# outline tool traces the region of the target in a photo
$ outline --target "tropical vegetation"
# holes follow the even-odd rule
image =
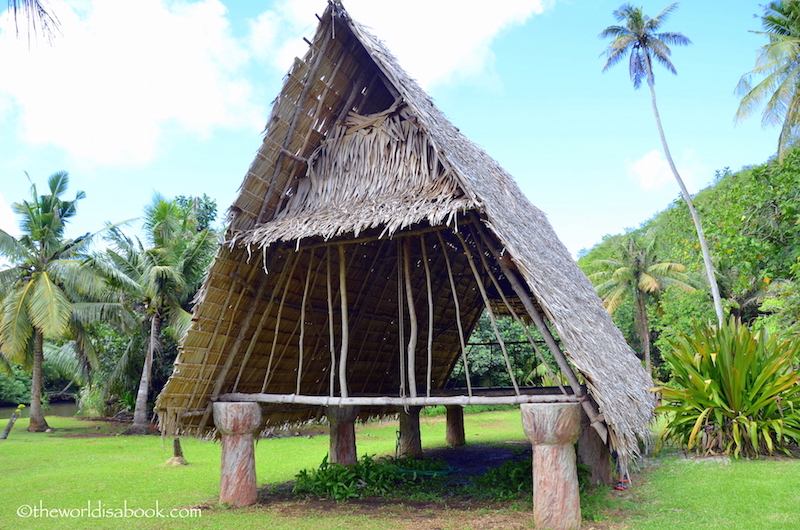
[[[735,456],[755,456],[780,450],[790,455],[789,444],[800,442],[800,374],[796,365],[800,358],[800,340],[785,340],[769,334],[766,330],[752,331],[738,319],[732,317],[722,326],[696,325],[694,333],[673,342],[663,356],[672,369],[672,380],[658,389],[665,403],[656,410],[668,414],[668,421],[659,438],[659,443],[672,442],[701,454],[731,454]]]
[[[751,115],[763,102],[762,121],[763,126],[780,124],[781,128],[778,141],[777,154],[779,160],[783,159],[791,145],[795,142],[797,126],[800,122],[800,2],[793,0],[771,1],[765,6],[762,18],[763,31],[758,33],[766,36],[769,42],[760,49],[753,70],[742,76],[736,90],[742,99],[736,114],[737,122]],[[755,86],[752,78],[764,76]]]
[[[87,247],[93,238],[91,233],[73,239],[65,237],[66,224],[76,213],[77,202],[86,196],[80,190],[72,201],[61,198],[67,191],[69,180],[67,172],[57,172],[48,179],[48,192],[39,196],[36,185],[31,183],[31,199],[12,204],[12,208],[19,217],[22,236],[16,238],[0,229],[0,253],[14,265],[0,271],[0,366],[9,374],[13,373],[12,362],[32,372],[30,395],[31,431],[45,431],[48,426],[43,414],[41,400],[45,339],[63,342],[70,340],[76,354],[82,358],[85,364],[96,363],[96,355],[87,335],[86,326],[93,320],[97,319],[112,306],[102,303],[103,287],[97,276],[84,265]]]
[[[679,186],[690,213],[702,252],[706,274],[710,288],[718,322],[722,324],[723,310],[713,264],[701,221],[687,188],[676,167],[671,155],[659,114],[656,98],[653,62],[659,63],[672,73],[676,75],[676,70],[670,59],[670,45],[688,45],[692,42],[680,32],[658,32],[671,14],[677,7],[677,2],[668,6],[652,19],[644,14],[642,9],[626,3],[613,13],[614,18],[622,25],[611,25],[601,32],[600,38],[612,38],[611,42],[606,50],[607,61],[602,71],[605,71],[629,56],[629,72],[635,89],[639,88],[644,78],[650,90],[652,107],[663,150],[673,175]]]
[[[163,331],[177,343],[191,324],[191,302],[204,277],[205,271],[216,248],[216,232],[207,224],[203,229],[194,203],[179,200],[169,201],[158,194],[145,209],[144,226],[148,247],[138,239],[127,236],[118,228],[112,228],[106,238],[110,246],[93,260],[93,264],[114,291],[118,293],[125,309],[129,342],[108,384],[114,384],[117,377],[131,361],[131,354],[144,353],[134,409],[133,424],[126,434],[143,434],[148,432],[148,407],[154,358],[163,350]]]
[[[658,296],[669,286],[684,292],[691,292],[695,290],[686,272],[685,266],[679,263],[658,261],[655,241],[652,231],[644,234],[631,233],[614,241],[615,246],[608,258],[592,261],[592,268],[597,270],[589,275],[602,299],[607,310],[611,315],[628,299],[632,300],[634,323],[642,349],[647,372],[652,373],[650,326],[647,309],[648,299],[658,300]]]

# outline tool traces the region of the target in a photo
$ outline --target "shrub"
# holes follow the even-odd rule
[[[30,392],[31,380],[29,375],[14,366],[13,371],[13,375],[7,375],[0,372],[0,405],[16,405],[22,403],[30,404]]]
[[[718,329],[711,326],[695,326],[693,336],[684,335],[671,343],[663,355],[673,371],[672,382],[657,388],[666,403],[655,411],[669,413],[669,419],[658,440],[658,447],[670,441],[698,453],[755,456],[773,452],[776,448],[788,453],[787,443],[800,441],[800,375],[794,365],[800,350],[800,343],[782,340],[763,331],[753,332],[734,317]]]
[[[406,480],[403,474],[399,472],[394,462],[389,459],[383,458],[378,459],[365,455],[354,465],[346,466],[336,463],[329,463],[327,454],[317,470],[301,470],[296,476],[296,482],[292,492],[296,494],[304,494],[341,500],[377,495],[384,495],[394,488],[397,483]]]

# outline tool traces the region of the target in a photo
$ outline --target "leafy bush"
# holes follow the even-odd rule
[[[500,466],[489,470],[474,481],[476,485],[480,487],[482,491],[487,492],[492,500],[508,500],[516,498],[523,494],[532,495],[532,459],[529,457],[521,460],[507,460]]]
[[[670,418],[659,438],[658,445],[671,441],[698,453],[711,454],[717,453],[752,456],[773,452],[775,447],[787,453],[787,443],[800,441],[800,375],[794,365],[800,351],[800,343],[780,340],[775,336],[769,337],[766,331],[753,332],[734,317],[718,329],[711,326],[695,326],[693,337],[685,335],[670,344],[671,348],[663,353],[673,372],[673,382],[658,388],[666,404],[655,410],[670,413]]]
[[[7,375],[0,372],[0,404],[15,405],[22,403],[30,404],[30,391],[31,381],[30,376],[18,368],[13,367],[13,375]]]
[[[79,409],[76,415],[90,417],[104,417],[109,415],[110,407],[106,402],[106,398],[104,389],[98,385],[88,386],[88,385],[81,388],[78,401]]]
[[[365,455],[354,465],[346,466],[336,463],[329,463],[327,454],[317,470],[301,470],[296,476],[296,482],[292,492],[296,494],[303,494],[340,500],[386,494],[390,491],[400,482],[407,480],[391,459],[385,458],[378,459]]]

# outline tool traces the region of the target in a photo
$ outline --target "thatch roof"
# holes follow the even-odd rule
[[[638,439],[647,440],[654,401],[650,379],[601,304],[593,288],[555,234],[544,214],[529,202],[508,173],[453,126],[378,40],[351,19],[339,2],[329,2],[306,57],[296,60],[272,109],[262,145],[229,212],[230,227],[196,302],[193,325],[185,340],[173,374],[157,402],[162,429],[199,433],[214,427],[210,417],[211,402],[225,393],[386,396],[412,395],[416,385],[421,396],[441,388],[463,353],[463,344],[486,306],[512,313],[524,305],[547,320],[608,426],[611,446],[626,460],[637,453]],[[321,414],[318,406],[290,404],[263,405],[267,424],[306,420]],[[367,415],[388,412],[376,406],[361,409]],[[519,278],[521,287],[515,291],[509,277]],[[344,361],[337,358],[341,349],[347,350]]]

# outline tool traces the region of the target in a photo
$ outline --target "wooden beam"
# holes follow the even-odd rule
[[[300,388],[303,371],[304,353],[305,322],[306,314],[306,307],[309,288],[310,287],[313,268],[314,253],[313,250],[310,254],[306,278],[301,305],[300,326],[300,332],[298,342],[298,365],[296,385],[296,392],[300,394]],[[316,275],[313,276],[316,284]]]
[[[242,322],[234,344],[227,356],[225,362],[217,376],[212,392],[209,398],[209,406],[206,410],[200,423],[200,430],[202,431],[212,413],[211,403],[215,401],[221,390],[228,372],[232,366],[233,362],[238,354],[253,317],[259,304],[262,295],[267,283],[266,279],[261,281],[258,290],[246,315]]]
[[[485,242],[490,249],[504,274],[511,284],[515,292],[522,302],[534,323],[538,328],[561,370],[566,377],[575,394],[580,398],[580,402],[590,419],[592,425],[597,431],[604,443],[608,442],[608,431],[603,417],[596,408],[595,404],[586,394],[568,363],[566,357],[555,340],[545,322],[520,282],[516,273],[512,271],[496,247],[485,238]]]
[[[498,327],[495,316],[491,308],[491,304],[476,266],[471,252],[463,236],[458,231],[454,231],[459,240],[466,256],[484,302],[487,313],[489,315],[491,324],[494,332],[502,351],[509,376],[517,394],[519,394],[519,390],[518,385],[514,376],[506,348]],[[491,276],[491,270],[487,273]]]
[[[466,381],[468,391],[468,395],[472,396],[472,389],[466,353],[466,344],[465,335],[461,318],[460,306],[455,282],[449,257],[447,253],[447,246],[440,232],[436,232],[438,237],[446,265],[449,281],[454,302],[456,321],[459,337]]]
[[[407,306],[409,314],[410,327],[407,354],[407,364],[409,392],[412,398],[416,398],[417,394],[415,361],[416,347],[418,336],[418,324],[414,299],[413,286],[411,276],[410,253],[410,238],[405,238],[403,246],[403,263]]]
[[[566,390],[552,371],[546,359],[542,353],[538,345],[531,335],[526,324],[521,319],[514,307],[509,302],[497,280],[491,273],[485,257],[484,253],[479,244],[476,232],[479,234],[485,245],[489,246],[490,244],[484,231],[480,230],[478,226],[471,225],[470,231],[475,240],[476,246],[480,251],[479,254],[485,270],[489,273],[495,288],[498,292],[503,302],[528,339],[540,361],[545,368],[548,374],[558,386],[564,394]]]
[[[420,234],[420,241],[423,261],[426,279],[426,284],[428,307],[428,321],[427,344],[427,360],[426,383],[426,395],[430,397],[432,382],[432,372],[433,356],[432,352],[433,348],[434,318],[434,305],[432,287],[431,272],[426,249],[425,236]]]
[[[346,374],[347,366],[347,356],[349,344],[349,335],[348,312],[346,270],[344,244],[338,245],[339,257],[339,286],[341,306],[341,346],[339,362],[339,376],[340,392],[341,396],[346,398],[348,395],[348,390]]]
[[[415,406],[456,405],[464,406],[471,405],[488,405],[532,403],[578,403],[578,397],[573,395],[554,394],[546,395],[532,395],[524,394],[508,396],[457,396],[435,397],[419,397],[415,398],[382,396],[378,397],[348,397],[308,396],[293,394],[264,394],[230,393],[218,395],[217,401],[226,402],[251,402],[306,405],[337,406],[347,406],[351,405],[366,406],[398,406],[402,407]]]
[[[269,184],[269,188],[275,185],[276,180],[281,171],[282,164],[284,156],[283,151],[287,150],[290,144],[299,120],[300,116],[304,112],[303,104],[311,87],[316,80],[318,71],[328,45],[331,39],[324,39],[320,48],[319,48],[311,66],[300,94],[296,102],[296,106],[290,126],[275,163],[275,167]],[[269,201],[264,200],[256,220],[256,224],[260,223],[264,219]]]
[[[330,396],[334,396],[335,392],[336,357],[335,353],[334,321],[333,300],[332,293],[331,270],[331,250],[329,246],[326,250],[326,268],[327,266],[326,280],[328,315],[329,345],[329,351],[331,359],[329,378],[329,392]]]

